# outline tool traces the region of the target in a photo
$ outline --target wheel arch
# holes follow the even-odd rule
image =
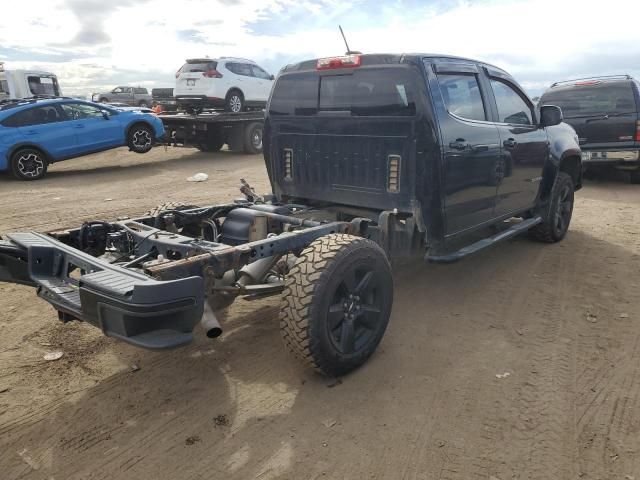
[[[561,159],[558,167],[558,171],[564,172],[570,175],[574,184],[574,190],[579,190],[582,186],[582,181],[583,171],[581,157],[579,154],[572,152],[567,152]]]
[[[34,143],[22,142],[24,143],[19,143],[11,147],[6,153],[7,165],[9,165],[12,157],[18,151],[22,149],[33,149],[41,152],[44,156],[48,164],[54,163],[55,159],[46,149],[39,145]]]
[[[238,91],[241,95],[244,101],[244,99],[246,99],[245,95],[241,88],[236,86],[235,86],[228,88],[226,95],[225,94],[225,99],[228,99],[232,91]]]
[[[156,135],[155,128],[148,122],[144,120],[136,119],[135,119],[126,127],[125,142],[128,141],[131,130],[132,130],[137,126],[144,126],[150,129],[152,133],[154,140],[155,140]]]

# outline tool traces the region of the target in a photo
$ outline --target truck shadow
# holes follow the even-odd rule
[[[395,273],[395,301],[390,327],[380,347],[370,362],[353,374],[338,380],[326,379],[307,371],[283,351],[278,330],[278,300],[261,301],[253,313],[245,302],[226,325],[226,334],[218,341],[209,341],[200,333],[192,346],[171,352],[140,352],[140,371],[118,373],[69,401],[58,402],[47,412],[35,412],[10,427],[0,428],[0,463],[8,478],[90,478],[94,479],[147,478],[161,479],[238,478],[313,478],[317,476],[363,478],[376,471],[384,473],[383,459],[407,449],[407,439],[418,434],[424,423],[415,421],[434,397],[464,386],[455,375],[464,359],[446,354],[453,346],[433,334],[446,335],[451,322],[460,322],[469,329],[456,329],[457,341],[470,345],[468,355],[474,356],[474,337],[491,325],[502,329],[510,320],[495,315],[498,303],[518,297],[521,287],[541,286],[560,269],[571,269],[574,276],[587,280],[596,270],[598,275],[615,274],[616,262],[637,270],[640,258],[630,251],[578,231],[571,231],[562,244],[542,245],[520,238],[451,266],[408,264],[398,266]],[[433,425],[455,424],[458,411],[435,406]],[[422,473],[427,479],[438,474],[441,464],[425,465]],[[467,445],[466,462],[473,462],[481,446]],[[539,275],[539,281],[523,283],[523,276],[529,277]],[[114,343],[116,352],[130,347]],[[599,259],[604,257],[611,259],[608,268]],[[438,452],[438,444],[423,447]],[[562,262],[548,260],[564,255]],[[408,386],[400,379],[409,375]]]

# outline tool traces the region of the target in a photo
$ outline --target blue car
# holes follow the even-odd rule
[[[126,145],[135,153],[147,153],[164,133],[162,121],[148,110],[132,108],[128,109],[110,107],[100,104],[67,98],[12,101],[0,104],[0,171],[10,170],[15,177],[22,180],[36,180],[45,176],[49,164],[55,162]]]

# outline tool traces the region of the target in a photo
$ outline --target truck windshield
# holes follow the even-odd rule
[[[584,86],[575,86],[549,91],[543,95],[540,101],[540,105],[549,104],[559,106],[566,118],[617,113],[628,113],[637,111],[633,91],[629,82],[619,83],[604,82],[600,84]]]
[[[399,69],[362,69],[349,74],[321,75],[314,73],[296,73],[280,77],[276,83],[268,112],[273,115],[314,115],[320,112],[347,112],[354,116],[413,116],[416,110],[413,89],[413,83],[410,70]]]
[[[58,85],[57,80],[55,76],[51,76],[29,75],[27,78],[30,90],[33,95],[41,95],[60,96],[60,91]]]

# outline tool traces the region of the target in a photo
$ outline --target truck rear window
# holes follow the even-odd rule
[[[633,91],[629,82],[617,83],[606,82],[598,85],[578,86],[547,91],[541,98],[540,105],[549,104],[560,106],[566,118],[617,113],[628,113],[637,111]]]
[[[60,92],[56,78],[52,76],[45,76],[31,75],[27,77],[28,83],[30,90],[33,95],[40,95],[59,96]]]
[[[415,104],[411,72],[403,69],[368,69],[357,71],[351,74],[325,75],[320,76],[316,73],[289,74],[278,79],[271,100],[269,113],[273,115],[313,115],[319,112],[348,112],[353,116],[410,116],[415,114]]]

